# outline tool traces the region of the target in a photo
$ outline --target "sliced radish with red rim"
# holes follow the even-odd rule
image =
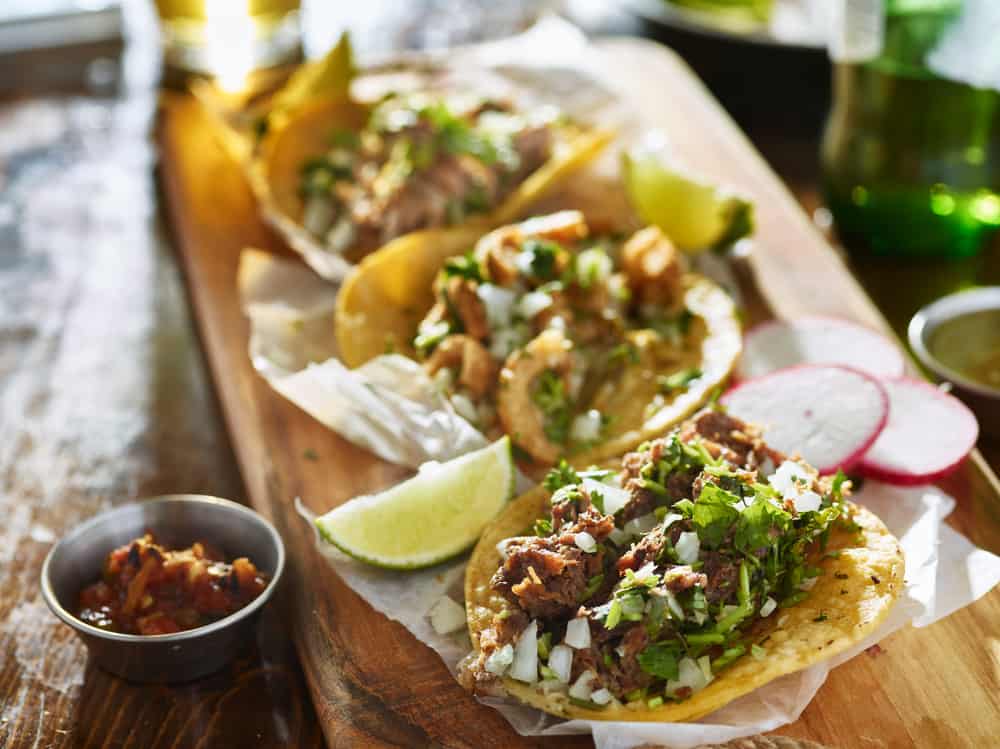
[[[867,328],[845,320],[816,316],[785,320],[769,321],[756,326],[747,332],[744,342],[744,348],[736,373],[737,379],[750,379],[791,366],[806,364],[833,364],[849,366],[877,377],[897,377],[905,372],[904,359],[897,345],[880,334]]]
[[[738,384],[722,397],[721,402],[731,414],[745,421],[759,425],[768,444],[776,449],[789,454],[798,453],[822,473],[831,473],[840,468],[848,468],[858,462],[874,442],[885,425],[889,414],[889,399],[881,384],[868,374],[848,367],[833,365],[803,365],[788,368]]]
[[[934,482],[954,471],[973,448],[978,438],[978,423],[973,413],[959,400],[925,381],[907,377],[883,380],[890,402],[889,420],[885,428],[861,461],[859,468],[866,476],[898,485],[916,485]]]

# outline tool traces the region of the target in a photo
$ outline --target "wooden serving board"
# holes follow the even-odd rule
[[[405,473],[340,438],[274,392],[254,373],[247,355],[247,323],[240,310],[236,282],[238,255],[246,245],[287,253],[282,244],[258,219],[252,197],[237,166],[219,149],[205,115],[194,101],[184,98],[165,101],[161,130],[162,178],[200,332],[253,506],[274,521],[291,552],[287,581],[293,632],[327,741],[331,747],[366,746],[519,747],[541,745],[543,740],[519,737],[496,711],[480,705],[458,686],[439,658],[398,624],[377,613],[341,582],[314,548],[312,531],[293,509],[296,496],[320,513],[358,494],[376,490],[399,480]],[[826,313],[847,317],[888,332],[885,321],[785,188],[682,61],[652,42],[624,39],[601,42],[609,71],[644,123],[665,129],[678,152],[697,170],[744,190],[756,199],[758,233],[746,303],[751,316]],[[986,747],[1000,741],[1000,588],[973,605],[927,628],[904,630],[887,639],[877,654],[863,654],[836,669],[798,722],[776,732],[839,747]],[[977,453],[943,487],[959,500],[950,522],[980,546],[1000,552],[1000,487]],[[587,746],[588,737],[545,739],[545,745]]]

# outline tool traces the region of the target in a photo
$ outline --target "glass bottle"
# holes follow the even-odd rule
[[[1000,227],[1000,43],[996,40],[1000,22],[1000,3],[995,0],[840,0],[840,17],[835,19],[831,50],[834,66],[833,103],[821,146],[824,192],[841,238],[852,251],[885,256],[964,257],[976,254],[993,231]]]

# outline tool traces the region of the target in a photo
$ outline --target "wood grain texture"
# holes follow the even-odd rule
[[[456,685],[437,656],[396,624],[375,613],[333,574],[313,547],[312,532],[293,510],[297,495],[314,511],[324,511],[357,494],[389,485],[403,474],[346,442],[268,389],[252,370],[246,355],[247,326],[238,306],[235,277],[239,249],[249,244],[282,252],[280,243],[254,219],[252,200],[238,172],[215,145],[195,104],[180,98],[166,106],[162,136],[165,185],[196,314],[252,504],[274,520],[291,550],[290,587],[294,636],[329,746],[532,746],[541,742],[516,736],[498,713],[477,704]],[[838,747],[985,746],[1000,732],[1000,658],[994,633],[1000,617],[1000,591],[995,591],[976,604],[926,629],[903,631],[886,640],[878,654],[862,655],[836,670],[798,722],[777,732]],[[759,236],[750,271],[765,299],[750,306],[788,316],[811,312],[839,314],[885,330],[886,324],[837,255],[804,216],[799,206],[678,58],[647,42],[625,40],[604,42],[608,68],[645,122],[665,128],[678,150],[694,168],[751,192],[758,206]],[[981,546],[1000,551],[1000,499],[984,464],[977,457],[944,486],[960,500],[952,522]],[[586,745],[580,738],[544,742],[548,745]]]
[[[136,498],[170,492],[200,492],[241,499],[244,492],[187,308],[182,282],[157,222],[152,150],[147,133],[155,100],[92,100],[64,98],[13,103],[0,106],[0,600],[0,747],[126,747],[130,749],[270,745],[320,746],[323,742],[288,635],[283,629],[284,608],[270,605],[256,639],[227,670],[195,684],[176,687],[131,685],[95,669],[73,632],[51,615],[40,597],[38,581],[43,558],[56,538],[99,511]]]

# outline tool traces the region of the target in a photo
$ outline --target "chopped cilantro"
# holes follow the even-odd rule
[[[519,264],[522,270],[536,279],[542,281],[551,281],[556,279],[556,259],[562,248],[558,243],[549,240],[530,238],[525,240],[522,246],[522,255],[524,259]]]
[[[318,461],[319,457],[318,453],[312,448],[306,448],[303,452],[303,457],[311,461]]]
[[[426,356],[446,337],[451,333],[451,325],[446,319],[428,324],[421,324],[418,334],[414,340],[414,346],[419,354]]]
[[[604,625],[606,629],[613,629],[617,626],[621,619],[622,613],[622,609],[621,602],[616,598],[611,601],[607,614]]]
[[[734,503],[740,501],[738,497],[712,484],[705,484],[693,507],[691,519],[702,544],[711,549],[719,548],[732,526],[740,519],[740,511],[734,507]]]
[[[819,615],[812,620],[815,622],[822,622],[827,620],[828,618],[825,612],[821,611]]]
[[[543,482],[543,486],[550,492],[554,492],[559,489],[565,486],[579,484],[581,478],[575,470],[565,460],[561,460],[557,466],[549,470]]]
[[[470,251],[463,255],[450,258],[446,261],[443,268],[443,272],[446,277],[458,277],[479,282],[483,282],[485,279],[482,268],[472,251]]]
[[[777,537],[784,534],[791,526],[792,518],[789,513],[773,504],[763,496],[758,496],[753,503],[740,514],[739,523],[734,538],[736,548],[746,554],[752,554],[757,551],[771,546]]]
[[[536,520],[533,527],[534,534],[539,537],[543,537],[551,535],[553,531],[552,523],[549,519],[541,518]]]
[[[608,356],[608,360],[610,364],[626,364],[624,363],[637,364],[640,360],[639,351],[633,344],[626,342],[620,344],[612,349]]]
[[[537,648],[539,657],[547,660],[549,656],[551,648],[552,636],[552,632],[545,632],[537,639]]]
[[[602,572],[589,579],[586,587],[579,597],[579,601],[582,603],[592,597],[600,588],[604,581],[605,576]]]
[[[542,412],[544,419],[544,429],[546,437],[553,442],[559,444],[565,444],[568,438],[571,420],[571,412],[570,405],[563,380],[553,370],[547,370],[538,377],[533,394],[533,400]]]
[[[672,679],[677,679],[679,674],[678,665],[679,648],[677,644],[664,642],[651,644],[638,654],[637,660],[641,669],[652,676],[667,680]]]
[[[763,660],[766,656],[766,649],[755,643],[751,645],[751,654],[753,658],[757,660]]]
[[[661,375],[657,377],[657,384],[660,392],[664,394],[669,394],[684,388],[694,381],[702,376],[702,370],[695,367],[684,369],[670,375]]]

